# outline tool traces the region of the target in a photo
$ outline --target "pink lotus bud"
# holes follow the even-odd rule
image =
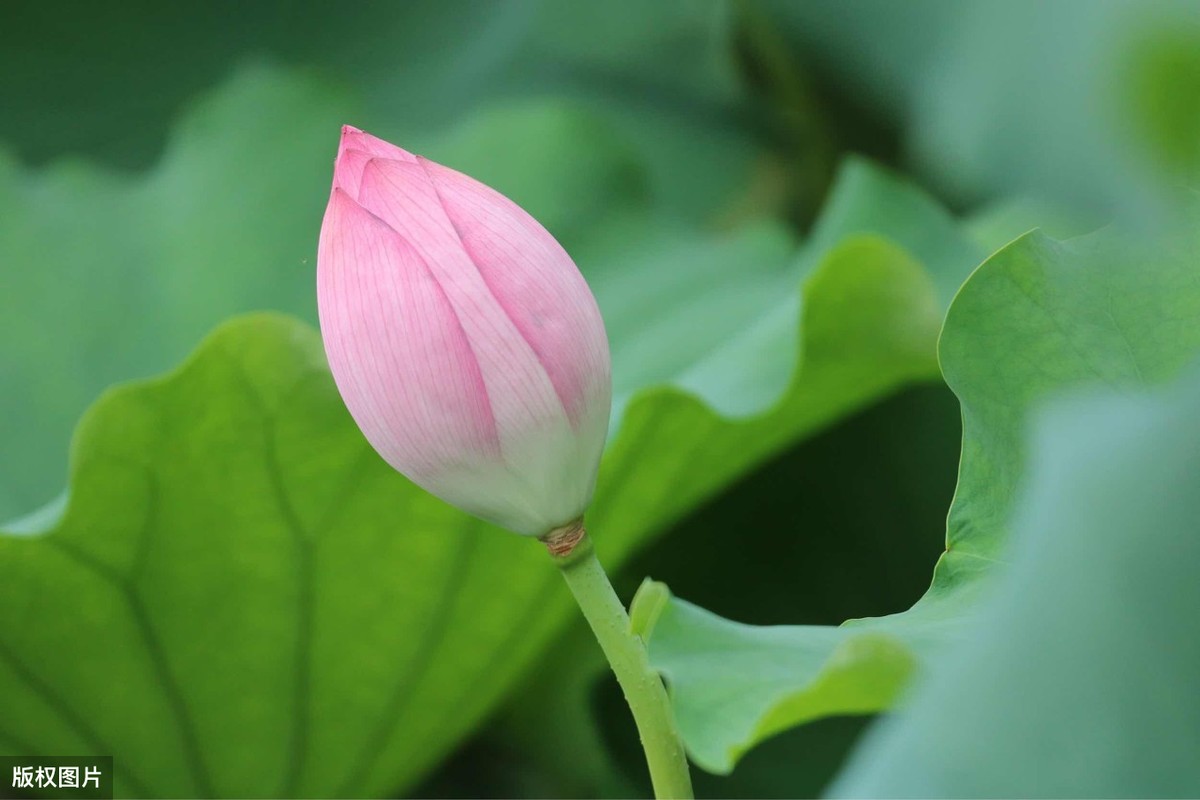
[[[320,234],[317,280],[320,325],[332,374],[348,409],[370,443],[388,463],[428,491],[463,510],[522,534],[539,536],[579,518],[589,504],[605,440],[611,403],[610,357],[602,318],[587,284],[566,252],[538,222],[502,194],[466,176],[347,126],[342,131],[331,195]]]

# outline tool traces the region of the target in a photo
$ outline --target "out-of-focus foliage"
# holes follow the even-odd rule
[[[778,731],[827,714],[872,712],[890,706],[916,666],[961,636],[984,579],[1003,567],[1013,505],[1026,476],[1025,428],[1034,409],[1057,391],[1096,384],[1117,390],[1158,385],[1200,354],[1200,288],[1191,236],[1158,253],[1134,252],[1110,231],[1061,243],[1038,234],[1022,237],[993,255],[961,289],[948,313],[939,348],[943,374],[963,405],[964,437],[959,482],[948,520],[946,551],[938,563],[930,591],[909,611],[878,619],[855,620],[841,627],[752,627],[729,622],[682,601],[674,601],[662,585],[646,585],[630,613],[648,631],[651,659],[670,683],[679,723],[692,757],[705,768],[727,772],[746,749]]]
[[[1189,0],[1061,0],[1052,4],[1030,0],[956,2],[925,0],[901,4],[881,0],[793,2],[768,0],[764,4],[790,41],[831,75],[838,88],[903,123],[903,145],[909,159],[953,196],[976,201],[1006,193],[1036,194],[1083,208],[1143,215],[1162,213],[1180,185],[1197,179],[1200,162],[1200,6]]]
[[[964,641],[951,650],[911,699],[908,708],[873,732],[832,791],[835,796],[1137,796],[1188,797],[1199,793],[1200,697],[1195,690],[1195,666],[1200,660],[1200,625],[1194,612],[1200,602],[1197,476],[1200,472],[1200,383],[1194,371],[1169,390],[1144,395],[1112,394],[1072,398],[1039,415],[1031,444],[1029,475],[1016,512],[1009,568],[998,580]]]
[[[8,159],[0,168],[0,262],[7,264],[0,325],[5,340],[22,343],[0,351],[0,364],[8,385],[0,429],[8,450],[22,457],[4,460],[0,517],[27,511],[57,493],[64,483],[67,434],[88,403],[110,383],[164,369],[182,358],[211,327],[229,314],[261,307],[289,309],[308,314],[315,308],[311,277],[316,236],[330,164],[328,131],[351,110],[345,100],[313,80],[276,70],[252,69],[216,96],[205,99],[180,127],[161,163],[147,174],[131,177],[79,162],[60,162],[38,174]]]
[[[592,107],[628,132],[653,159],[657,188],[676,205],[702,212],[728,201],[760,147],[730,116],[740,87],[735,67],[735,13],[722,0],[673,0],[648,7],[636,0],[619,0],[600,7],[521,0],[497,4],[486,0],[420,0],[401,4],[375,1],[346,6],[303,0],[280,0],[248,6],[231,0],[157,7],[128,4],[107,8],[70,0],[46,3],[14,2],[0,36],[0,74],[4,75],[5,116],[0,133],[21,155],[39,163],[66,153],[82,153],[119,166],[153,165],[174,121],[197,93],[225,81],[239,65],[261,59],[308,70],[351,101],[360,126],[401,142],[433,135],[481,108],[533,97],[571,98]],[[314,102],[306,108],[316,117],[335,112]],[[703,160],[704,170],[679,168]]]

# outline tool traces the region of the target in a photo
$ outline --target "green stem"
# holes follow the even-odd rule
[[[650,666],[646,649],[642,639],[631,632],[628,614],[613,589],[603,568],[596,557],[589,539],[584,534],[566,555],[555,555],[554,559],[597,639],[622,689],[635,721],[646,756],[655,796],[660,799],[679,798],[690,800],[693,796],[688,765],[667,694],[659,675]]]

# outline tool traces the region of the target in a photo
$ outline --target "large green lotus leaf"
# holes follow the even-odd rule
[[[322,361],[315,331],[297,321],[268,315],[232,322],[212,336],[179,372],[162,380],[112,391],[84,418],[73,447],[70,500],[47,532],[0,537],[5,625],[0,631],[6,715],[0,739],[40,751],[115,753],[124,794],[381,794],[409,784],[493,708],[572,613],[568,596],[538,545],[473,521],[412,487],[377,460],[346,416]],[[931,279],[904,251],[875,236],[857,236],[836,247],[804,283],[801,357],[790,388],[768,413],[739,421],[721,417],[695,395],[667,385],[640,390],[630,401],[603,463],[591,522],[603,559],[615,566],[652,534],[779,448],[898,385],[934,373],[933,337],[940,315]]]
[[[889,707],[915,670],[948,641],[961,637],[985,578],[1002,564],[1015,493],[1025,475],[1024,433],[1032,408],[1053,392],[1093,384],[1132,388],[1161,383],[1200,352],[1200,284],[1195,279],[1195,237],[1149,253],[1127,246],[1117,234],[1108,231],[1061,243],[1036,233],[1020,238],[991,257],[961,289],[949,311],[940,341],[941,370],[962,405],[964,436],[958,488],[949,514],[946,551],[938,562],[930,591],[911,610],[886,617],[851,621],[838,628],[811,626],[752,627],[728,621],[671,596],[661,584],[648,584],[635,603],[635,620],[650,634],[650,657],[671,683],[673,700],[687,747],[698,764],[713,771],[728,772],[747,749],[775,732],[824,715],[873,711]]]
[[[1010,567],[991,593],[963,642],[945,654],[897,716],[880,724],[862,745],[831,792],[838,797],[1191,797],[1200,792],[1200,679],[1195,666],[1200,663],[1200,540],[1195,529],[1200,507],[1197,479],[1200,474],[1200,375],[1192,374],[1168,391],[1138,396],[1122,392],[1060,401],[1038,417],[1029,451],[1027,476],[1014,517]]]

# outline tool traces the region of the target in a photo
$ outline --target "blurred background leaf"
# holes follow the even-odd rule
[[[314,80],[264,67],[244,72],[226,91],[203,102],[184,123],[159,167],[141,177],[123,176],[77,162],[61,162],[38,175],[9,160],[0,170],[0,261],[22,268],[6,270],[1,324],[5,338],[23,343],[0,354],[11,390],[4,394],[3,439],[19,458],[5,459],[2,510],[10,516],[30,509],[60,490],[65,480],[65,446],[73,421],[102,389],[113,382],[162,370],[183,357],[207,330],[228,314],[259,308],[295,309],[310,317],[315,309],[312,285],[313,253],[324,197],[318,188],[329,179],[329,129],[349,111],[345,101]]]
[[[1029,475],[1019,501],[1010,553],[1012,566],[989,594],[970,633],[915,690],[906,709],[874,730],[832,789],[833,796],[959,797],[1052,795],[1061,797],[1130,796],[1190,797],[1199,791],[1200,699],[1194,690],[1200,651],[1200,631],[1194,611],[1200,601],[1200,539],[1196,535],[1200,437],[1195,410],[1200,400],[1200,383],[1194,371],[1168,390],[1139,396],[1112,392],[1060,401],[1038,418],[1030,446]]]
[[[762,0],[790,43],[839,90],[884,117],[899,120],[905,165],[957,203],[975,204],[998,196],[1030,194],[1085,211],[1120,212],[1150,222],[1170,208],[1178,184],[1195,181],[1200,160],[1200,113],[1194,88],[1200,83],[1200,6],[1188,0],[1067,0],[1055,3],[924,0],[900,5],[881,0],[798,3]]]
[[[1054,393],[1081,386],[1148,387],[1169,379],[1200,353],[1200,283],[1196,279],[1193,249],[1165,248],[1152,254],[1133,249],[1115,232],[1107,231],[1062,243],[1036,233],[1017,240],[992,256],[962,287],[948,313],[939,348],[943,373],[962,403],[964,439],[958,486],[948,519],[945,554],[939,559],[930,591],[908,611],[875,619],[853,620],[840,627],[750,626],[730,622],[686,601],[670,599],[665,586],[647,586],[630,612],[648,619],[650,659],[668,681],[681,732],[694,762],[714,772],[728,772],[747,749],[779,731],[827,715],[878,711],[890,707],[916,670],[949,644],[959,640],[971,622],[981,585],[1005,565],[1005,544],[1017,490],[1026,480],[1025,428],[1035,407]]]

